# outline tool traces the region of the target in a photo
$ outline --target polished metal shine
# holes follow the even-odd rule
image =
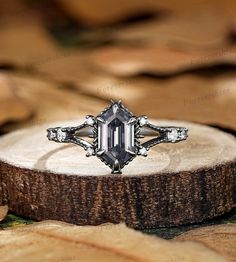
[[[121,169],[131,161],[138,155],[147,156],[147,153],[150,148],[160,143],[165,143],[169,142],[174,143],[187,139],[187,135],[188,129],[184,127],[161,127],[150,124],[146,116],[135,117],[121,102],[112,102],[111,105],[101,112],[97,117],[87,115],[84,123],[75,127],[57,127],[47,129],[47,135],[48,139],[56,142],[67,143],[74,143],[84,148],[87,152],[86,156],[96,156],[112,169],[112,173],[121,173]],[[146,136],[153,136],[153,138],[145,142],[141,143],[140,139]],[[84,135],[93,139],[93,142],[89,142],[83,139]]]

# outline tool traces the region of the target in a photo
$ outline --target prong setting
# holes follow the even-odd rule
[[[137,155],[145,157],[148,155],[148,151],[151,147],[161,143],[171,142],[174,143],[187,139],[188,135],[188,129],[180,127],[161,127],[155,126],[149,123],[147,116],[141,116],[137,117],[130,112],[122,103],[121,101],[116,102],[112,101],[111,105],[106,108],[97,116],[87,115],[83,124],[75,127],[59,127],[47,129],[47,136],[49,140],[63,143],[74,143],[82,147],[86,150],[86,157],[96,156],[104,163],[111,168],[113,174],[120,174],[123,167],[131,162]],[[154,138],[151,139],[143,143],[139,140],[144,137],[145,132],[142,131],[145,129],[154,132]],[[88,137],[92,138],[93,142],[91,143],[81,138],[83,132]]]
[[[114,165],[112,167],[112,173],[115,174],[121,174],[121,168],[118,160],[115,160]]]

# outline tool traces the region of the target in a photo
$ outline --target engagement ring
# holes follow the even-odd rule
[[[184,127],[162,127],[150,124],[146,116],[134,116],[120,101],[116,102],[112,101],[111,105],[103,110],[99,115],[95,117],[90,115],[86,116],[86,120],[83,124],[73,127],[57,127],[47,129],[47,136],[49,140],[62,143],[73,143],[82,147],[87,151],[86,156],[97,156],[98,158],[112,169],[112,173],[121,173],[121,169],[137,156],[147,156],[150,148],[160,143],[174,143],[188,139],[187,138],[188,129]],[[147,136],[153,136],[150,140],[142,142],[141,140]],[[82,137],[92,138],[92,142],[84,140]]]

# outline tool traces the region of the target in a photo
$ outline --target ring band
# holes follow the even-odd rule
[[[112,173],[121,173],[121,169],[131,161],[138,155],[146,156],[149,149],[154,146],[161,143],[176,143],[187,139],[188,135],[188,129],[184,127],[161,127],[151,124],[146,116],[141,116],[137,117],[130,112],[120,101],[116,102],[112,101],[111,105],[105,109],[96,117],[90,115],[86,116],[86,120],[83,124],[73,127],[63,127],[47,128],[47,136],[49,140],[61,143],[73,143],[82,147],[87,151],[86,156],[96,156],[112,169]],[[152,136],[153,138],[143,143],[139,141],[147,136]],[[81,137],[88,137],[93,139],[93,142],[86,141]]]

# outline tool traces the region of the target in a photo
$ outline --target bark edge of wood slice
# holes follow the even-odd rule
[[[236,205],[236,140],[233,136],[211,127],[187,122],[160,120],[149,120],[156,124],[162,126],[184,126],[189,128],[189,137],[186,141],[174,144],[161,144],[151,149],[147,158],[138,157],[125,167],[122,175],[110,174],[110,169],[97,158],[86,158],[84,150],[75,145],[57,143],[48,141],[46,137],[46,128],[57,126],[74,126],[83,121],[77,120],[73,120],[57,123],[52,123],[20,130],[0,137],[0,205],[8,205],[10,210],[16,214],[38,220],[53,219],[83,225],[96,225],[107,222],[116,223],[125,222],[128,226],[141,229],[168,226],[176,226],[191,223],[197,223],[223,214],[230,211]]]

